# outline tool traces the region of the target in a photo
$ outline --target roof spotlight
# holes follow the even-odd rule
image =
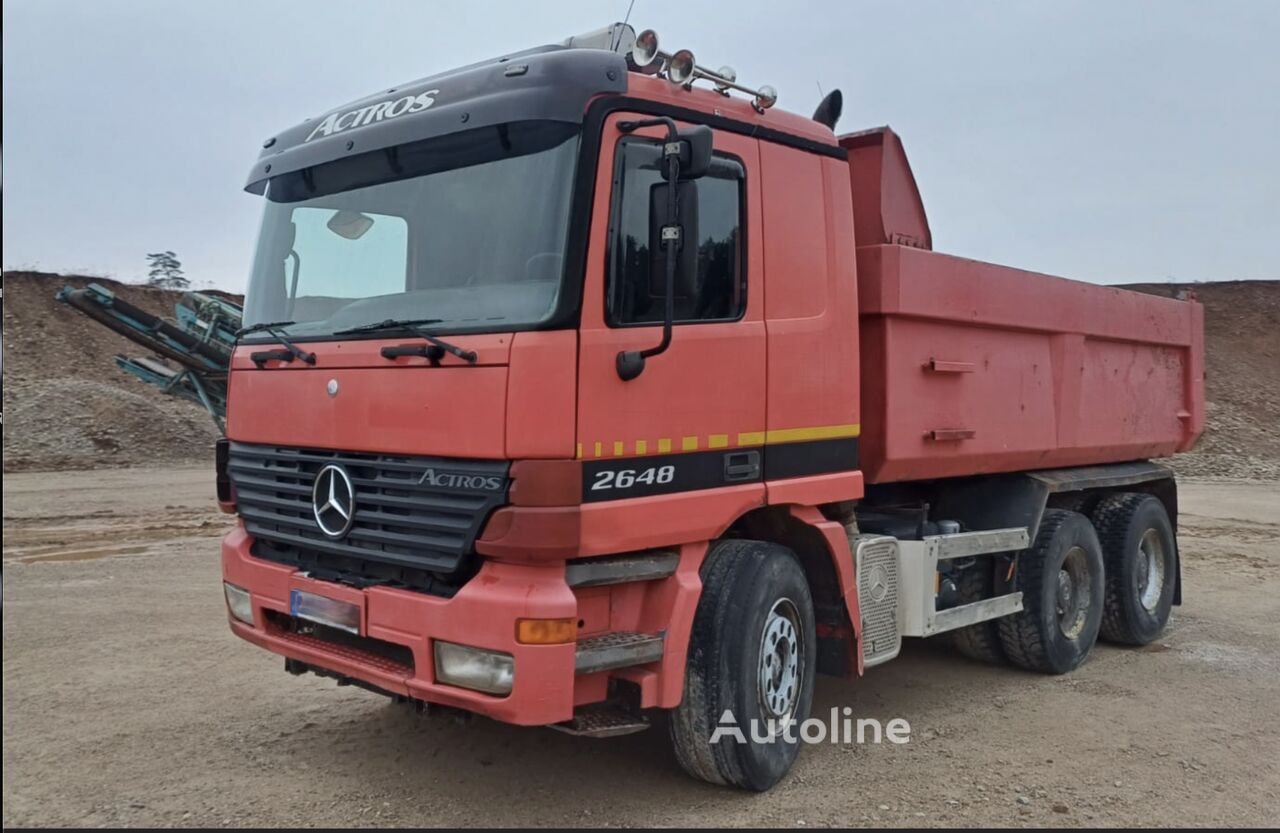
[[[763,85],[757,91],[755,97],[752,102],[752,106],[760,113],[767,109],[772,107],[776,103],[778,96],[776,89],[770,85]]]
[[[651,29],[644,29],[635,39],[635,43],[631,52],[631,58],[636,67],[642,70],[655,72],[660,69],[663,56],[659,49],[658,37],[655,31]]]
[[[728,95],[731,88],[731,84],[737,80],[736,70],[731,66],[727,65],[723,65],[715,72],[716,79],[714,84],[715,90],[723,95]]]
[[[681,49],[672,55],[667,64],[667,75],[671,83],[682,86],[692,82],[696,66],[695,57],[689,49]]]
[[[665,75],[672,84],[690,89],[696,81],[703,80],[711,81],[716,92],[727,96],[732,89],[753,95],[751,106],[761,114],[777,102],[777,91],[767,84],[756,90],[738,83],[736,70],[727,65],[714,72],[698,66],[691,50],[682,49],[672,54],[660,50],[658,37],[654,29],[645,29],[635,36],[633,44],[620,41],[618,51],[626,51],[632,70],[651,75]]]

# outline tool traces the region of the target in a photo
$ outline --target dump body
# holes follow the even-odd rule
[[[1080,282],[934,252],[927,218],[901,142],[891,130],[882,128],[841,137],[849,156],[857,250],[862,424],[861,463],[867,483],[930,479],[1127,461],[1188,451],[1204,428],[1203,308],[1198,304]]]
[[[1094,464],[1163,456],[1189,449],[1204,427],[1203,312],[1201,305],[1057,278],[907,247],[886,245],[858,249],[863,409],[863,468],[870,483]]]

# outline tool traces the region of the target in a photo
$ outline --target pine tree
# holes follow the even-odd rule
[[[149,267],[148,279],[147,284],[155,287],[173,289],[188,289],[191,282],[185,277],[180,262],[173,251],[165,251],[157,253],[150,253],[146,255]]]

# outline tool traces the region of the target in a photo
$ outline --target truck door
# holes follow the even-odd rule
[[[622,133],[617,122],[645,116],[618,113],[605,120],[603,131],[581,317],[577,451],[584,464],[584,503],[710,490],[731,490],[735,500],[762,501],[761,458],[765,427],[765,336],[757,140],[717,130],[714,139],[714,162],[708,175],[697,180],[697,235],[686,234],[686,244],[698,245],[696,280],[679,282],[684,288],[675,293],[675,321],[670,349],[649,359],[640,376],[623,382],[615,367],[619,351],[650,348],[661,342],[665,286],[649,254],[662,213],[651,213],[650,189],[660,182],[661,127]]]

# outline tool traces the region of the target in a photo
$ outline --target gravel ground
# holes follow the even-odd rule
[[[212,506],[209,470],[136,470],[7,475],[4,479],[3,732],[3,825],[253,826],[442,825],[674,826],[1269,825],[1280,819],[1280,727],[1276,726],[1280,657],[1275,601],[1280,590],[1280,484],[1210,481],[1184,483],[1182,530],[1186,597],[1163,640],[1140,651],[1101,645],[1082,669],[1056,678],[969,663],[930,642],[910,642],[902,658],[854,681],[820,678],[815,711],[850,705],[860,717],[909,719],[913,738],[907,745],[821,746],[806,749],[791,776],[769,794],[750,795],[691,782],[677,769],[661,728],[614,740],[575,739],[545,729],[520,729],[477,719],[466,726],[415,717],[380,697],[311,677],[289,677],[279,659],[233,638],[226,627],[218,573],[218,537],[229,523]]]

